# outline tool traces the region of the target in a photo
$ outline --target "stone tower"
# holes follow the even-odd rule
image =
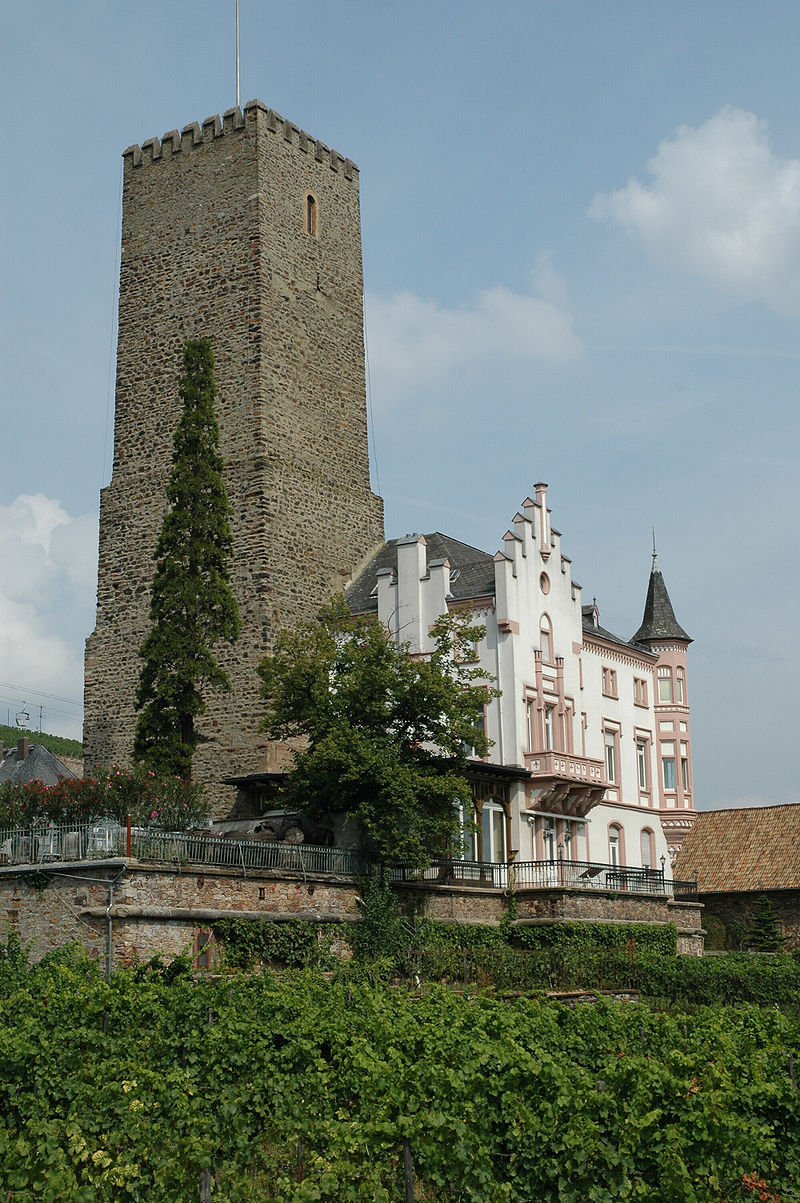
[[[279,629],[313,613],[383,541],[382,501],[370,491],[366,414],[358,171],[354,164],[256,101],[125,150],[113,476],[101,495],[97,624],[86,646],[84,743],[87,769],[129,762],[135,724],[134,696],[140,668],[138,649],[148,628],[154,548],[166,506],[165,488],[180,405],[177,392],[185,338],[209,337],[214,348],[220,430],[234,544],[232,581],[244,625],[238,645],[222,653],[233,685],[230,695],[210,696],[200,730],[208,739],[195,754],[195,779],[209,784],[217,813],[231,791],[215,788],[225,777],[277,769],[283,756],[258,733],[261,710],[255,669]]]

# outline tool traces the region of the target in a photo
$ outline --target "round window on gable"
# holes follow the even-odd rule
[[[306,233],[314,237],[318,237],[318,207],[316,199],[312,193],[307,193],[305,198],[304,227]]]

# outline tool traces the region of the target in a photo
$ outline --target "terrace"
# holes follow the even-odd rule
[[[404,865],[384,866],[377,857],[359,850],[257,839],[235,839],[200,831],[172,833],[106,820],[77,824],[35,823],[28,827],[0,830],[0,869],[45,869],[121,857],[146,863],[173,864],[179,868],[215,867],[235,871],[245,877],[258,875],[356,877],[387,875],[392,882],[431,886],[472,887],[491,889],[598,891],[668,896],[678,901],[697,901],[697,881],[674,881],[661,870],[572,860],[517,861],[502,863],[437,858],[424,871]]]

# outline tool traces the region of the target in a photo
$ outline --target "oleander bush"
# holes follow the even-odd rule
[[[159,778],[145,769],[123,769],[116,767],[94,778],[62,779],[50,787],[36,780],[20,785],[9,782],[0,783],[0,829],[26,826],[39,820],[51,820],[58,823],[85,822],[95,818],[108,817],[124,821],[128,814],[136,826],[154,825],[164,830],[177,831],[204,824],[207,813],[201,787],[175,777]]]

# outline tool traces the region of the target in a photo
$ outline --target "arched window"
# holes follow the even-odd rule
[[[641,865],[644,868],[650,869],[654,867],[655,853],[654,832],[649,828],[642,828],[640,835]]]
[[[307,193],[305,200],[305,232],[310,235],[316,237],[318,236],[318,208],[316,199],[311,193]]]
[[[540,645],[542,660],[548,663],[553,663],[553,648],[552,625],[547,615],[543,615],[541,620],[540,629]]]
[[[677,667],[675,682],[675,701],[680,704],[685,704],[685,678],[683,669]]]
[[[608,830],[609,862],[613,867],[618,867],[624,863],[624,843],[622,829],[618,824],[610,824]]]

